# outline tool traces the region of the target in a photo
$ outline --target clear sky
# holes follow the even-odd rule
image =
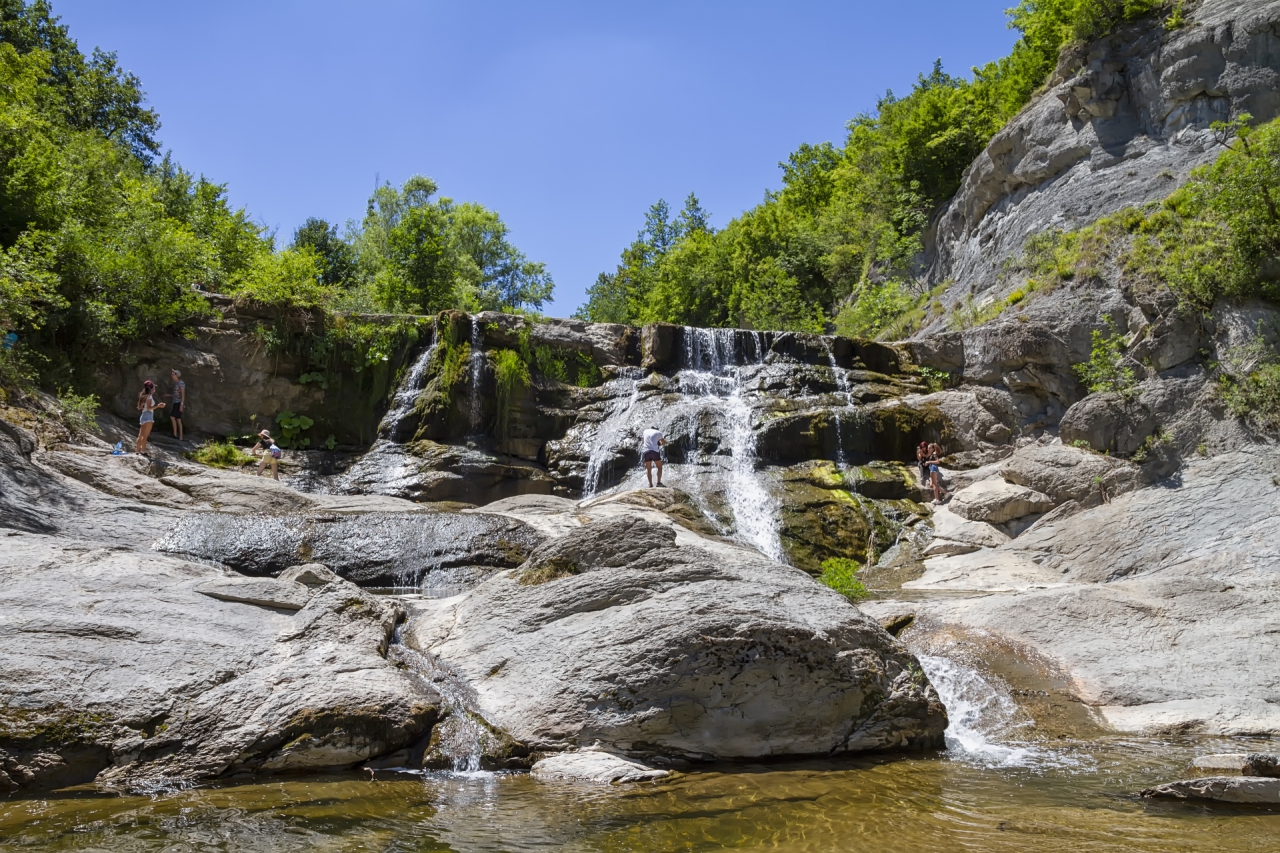
[[[583,300],[585,290],[634,237],[650,204],[663,197],[675,208],[693,190],[720,227],[781,183],[777,164],[802,142],[842,141],[846,120],[871,108],[887,88],[902,93],[938,58],[955,74],[1006,54],[1015,39],[1002,11],[1015,0],[845,0],[841,2],[481,2],[223,0],[201,3],[150,0],[53,0],[54,7],[86,53],[95,46],[118,52],[122,66],[138,74],[162,122],[160,140],[186,168],[228,185],[231,201],[277,232],[281,246],[308,215],[339,223],[361,216],[376,179],[398,184],[415,172],[433,177],[447,196],[497,209],[525,255],[546,263],[558,286],[549,314],[567,317]]]

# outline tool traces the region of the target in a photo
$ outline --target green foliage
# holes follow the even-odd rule
[[[58,396],[58,406],[63,422],[74,433],[82,435],[91,435],[98,431],[96,420],[97,411],[100,405],[98,398],[94,395],[80,395],[69,389],[64,389]]]
[[[1028,102],[1056,67],[1063,45],[1104,34],[1117,25],[1164,9],[1164,0],[1024,0],[1010,12],[1010,25],[1022,33],[1009,56],[974,70],[970,80],[945,73],[940,62],[920,77],[905,98],[888,91],[873,111],[852,118],[843,146],[804,144],[783,163],[783,187],[717,232],[692,194],[676,218],[663,200],[652,206],[635,241],[623,251],[615,272],[601,273],[575,317],[597,321],[641,323],[659,321],[697,325],[822,331],[832,314],[841,333],[889,338],[908,333],[928,316],[929,297],[910,276],[922,247],[921,234],[932,213],[957,191],[964,171],[997,131]]]
[[[1097,329],[1092,331],[1090,361],[1074,366],[1077,374],[1090,392],[1113,392],[1128,396],[1137,388],[1134,370],[1126,364],[1124,339],[1108,316],[1106,320],[1107,333]]]
[[[1167,284],[1187,302],[1197,307],[1207,307],[1221,297],[1280,299],[1280,278],[1274,274],[1274,259],[1280,256],[1280,119],[1254,129],[1246,113],[1233,122],[1213,125],[1227,149],[1215,162],[1194,172],[1190,180],[1143,220],[1126,259],[1130,270]]]
[[[822,572],[819,578],[819,582],[840,593],[852,602],[863,600],[869,597],[870,593],[862,582],[856,579],[856,573],[862,568],[857,561],[847,558],[828,558],[821,563]]]
[[[530,377],[526,363],[520,353],[507,349],[498,349],[493,352],[493,366],[495,378],[496,434],[503,438],[508,435],[512,403],[514,396],[530,384]]]
[[[214,440],[210,440],[201,445],[195,450],[185,454],[188,459],[216,468],[236,468],[248,465],[255,461],[253,457],[229,441],[221,442]]]
[[[943,390],[950,384],[951,376],[948,372],[928,367],[924,366],[918,368],[918,373],[924,381],[930,392],[937,392]]]
[[[540,306],[552,293],[551,277],[512,246],[499,216],[481,206],[434,198],[435,185],[425,178],[411,178],[402,188],[381,187],[372,195],[364,221],[349,226],[345,235],[321,219],[308,219],[283,251],[244,211],[230,207],[224,186],[190,175],[168,156],[155,160],[158,117],[146,108],[138,78],[120,69],[113,54],[96,51],[86,58],[44,1],[0,0],[0,289],[0,327],[17,332],[21,345],[5,354],[0,379],[11,387],[23,376],[36,376],[46,388],[88,388],[98,367],[116,360],[135,342],[184,332],[213,312],[201,289],[281,309],[284,320],[258,333],[268,349],[304,356],[312,368],[328,370],[345,358],[357,368],[386,363],[405,330],[337,317],[335,311],[432,311],[445,307],[526,309]]]
[[[601,384],[603,380],[603,374],[599,367],[588,353],[577,351],[573,358],[576,367],[573,383],[579,387],[593,387]]]
[[[314,425],[314,421],[309,417],[286,410],[277,414],[276,421],[280,428],[280,444],[284,447],[294,449],[304,449],[310,446],[311,439],[302,435]]]
[[[1280,359],[1261,331],[1249,342],[1224,357],[1219,379],[1219,391],[1231,414],[1248,420],[1265,430],[1273,431],[1280,430]]]

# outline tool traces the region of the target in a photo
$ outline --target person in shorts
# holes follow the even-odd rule
[[[263,452],[262,458],[255,475],[261,476],[266,466],[270,461],[273,479],[278,480],[278,464],[283,455],[282,449],[271,436],[268,430],[264,429],[258,433],[260,441],[252,448],[251,452],[257,452],[260,448]]]
[[[644,431],[642,442],[642,458],[650,487],[654,486],[652,471],[653,465],[656,464],[658,473],[657,486],[663,487],[662,474],[663,467],[662,448],[667,443],[662,433],[655,425]]]
[[[134,450],[139,454],[145,454],[150,433],[154,425],[154,411],[165,407],[165,403],[156,403],[154,398],[155,390],[155,383],[149,379],[144,381],[143,388],[137,399],[137,408],[141,413],[139,419],[139,431]]]
[[[181,378],[180,370],[173,369],[170,374],[173,381],[172,407],[170,411],[170,415],[174,437],[180,441],[184,438],[182,418],[185,407],[185,383]]]

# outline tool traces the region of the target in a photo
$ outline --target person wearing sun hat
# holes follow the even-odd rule
[[[278,463],[283,454],[282,450],[272,437],[267,429],[263,429],[258,434],[260,441],[253,447],[251,452],[257,452],[260,448],[263,452],[262,459],[258,467],[257,475],[261,476],[268,462],[270,461],[273,479],[278,480]]]

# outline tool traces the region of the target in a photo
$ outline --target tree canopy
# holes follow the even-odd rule
[[[925,294],[914,273],[928,219],[958,190],[965,169],[1006,122],[1027,103],[1054,70],[1064,44],[1101,35],[1118,24],[1148,15],[1168,5],[1164,0],[1023,0],[1009,12],[1010,25],[1022,34],[1009,55],[972,71],[969,79],[946,73],[940,60],[902,98],[888,91],[870,112],[853,117],[842,145],[805,143],[782,164],[782,188],[716,232],[703,216],[697,228],[667,222],[667,204],[661,200],[649,210],[637,239],[623,251],[615,271],[601,273],[576,315],[585,319],[632,323],[658,321],[705,325],[821,331],[832,323],[845,334],[876,335],[893,331],[892,322]]]

